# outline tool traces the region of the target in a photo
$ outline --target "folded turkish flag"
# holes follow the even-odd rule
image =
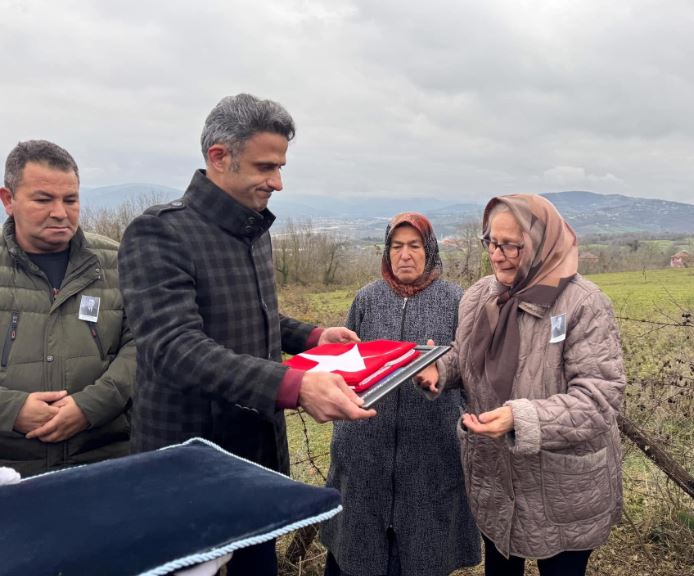
[[[312,348],[285,361],[284,364],[296,369],[307,371],[320,371],[331,372],[341,375],[350,386],[357,392],[363,391],[388,374],[400,367],[406,365],[419,356],[419,352],[414,349],[416,344],[412,342],[400,342],[388,340],[376,340],[372,342],[327,344]]]

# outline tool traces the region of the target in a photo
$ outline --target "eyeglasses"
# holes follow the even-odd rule
[[[484,247],[489,253],[491,256],[498,247],[506,258],[514,258],[518,257],[520,251],[524,246],[523,244],[507,243],[499,244],[486,237],[481,238],[481,242]]]

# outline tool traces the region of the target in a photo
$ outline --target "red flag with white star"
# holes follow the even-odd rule
[[[307,371],[320,371],[331,372],[341,375],[350,386],[357,392],[363,391],[385,376],[402,366],[406,365],[419,356],[419,352],[413,348],[417,345],[412,342],[400,342],[388,340],[376,340],[371,342],[326,344],[308,350],[284,362],[284,364],[296,369]]]

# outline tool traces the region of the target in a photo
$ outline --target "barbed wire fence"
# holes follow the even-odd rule
[[[293,477],[324,485],[327,480],[327,468],[329,464],[330,451],[323,448],[314,449],[307,419],[311,418],[302,408],[295,410],[287,411],[286,416],[289,422],[297,423],[300,429],[302,449],[298,453],[290,462]],[[314,545],[319,527],[314,524],[297,530],[293,535],[286,549],[283,561],[294,569],[293,573],[302,574],[302,565],[321,559],[325,553]],[[311,554],[312,549],[316,551]]]

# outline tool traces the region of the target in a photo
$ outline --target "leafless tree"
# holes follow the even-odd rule
[[[81,210],[80,225],[85,230],[106,236],[120,242],[127,226],[131,221],[149,207],[162,202],[161,196],[153,192],[132,199],[128,199],[115,208],[86,208]]]

